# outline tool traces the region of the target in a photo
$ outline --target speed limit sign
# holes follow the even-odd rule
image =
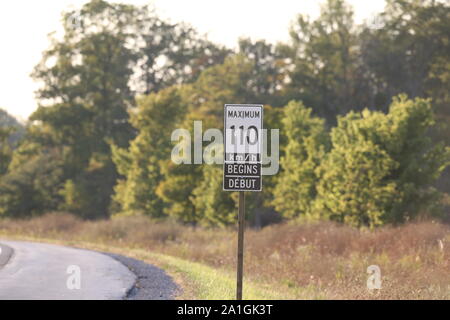
[[[224,170],[223,189],[226,191],[261,191],[262,187],[261,175],[262,153],[263,105],[234,104],[226,104],[224,110],[224,129],[225,133],[224,164]]]

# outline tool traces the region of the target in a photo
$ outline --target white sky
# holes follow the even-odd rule
[[[10,113],[23,119],[27,118],[37,107],[34,97],[34,92],[37,87],[28,75],[40,59],[42,51],[48,47],[47,33],[57,30],[61,31],[61,12],[68,8],[80,8],[87,0],[17,0],[15,1],[0,1],[0,108],[6,109]],[[155,0],[151,1],[162,17],[168,18],[175,22],[184,21],[193,25],[199,32],[208,34],[210,40],[232,47],[236,47],[237,39],[242,36],[248,36],[254,39],[266,39],[271,42],[288,41],[288,26],[298,13],[305,13],[314,17],[318,15],[321,1],[317,0],[228,0],[224,1],[204,0]],[[384,8],[385,0],[373,0],[369,1],[347,0],[354,6],[356,22],[360,22],[370,17]],[[125,3],[140,4],[150,3],[143,0],[121,0]]]

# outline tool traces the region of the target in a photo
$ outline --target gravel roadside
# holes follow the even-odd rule
[[[169,276],[161,269],[138,260],[120,255],[102,252],[102,253],[115,259],[120,262],[136,275],[137,279],[135,284],[129,291],[124,299],[125,300],[173,300],[181,289],[174,283],[173,279]]]

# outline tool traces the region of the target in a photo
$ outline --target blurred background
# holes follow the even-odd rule
[[[382,264],[389,260],[400,291],[392,291],[384,298],[415,297],[448,298],[450,175],[450,2],[430,0],[342,1],[188,1],[128,1],[120,2],[93,0],[0,4],[0,30],[3,43],[0,64],[0,233],[69,240],[110,241],[140,246],[212,265],[231,266],[234,260],[215,260],[215,253],[228,253],[222,242],[236,222],[236,194],[222,191],[222,166],[209,165],[176,165],[170,160],[172,131],[181,127],[193,132],[193,121],[202,120],[204,130],[223,127],[223,107],[225,103],[264,103],[265,128],[280,129],[280,173],[263,178],[263,192],[247,195],[247,219],[254,241],[274,240],[271,244],[250,246],[256,262],[271,256],[275,264],[267,272],[252,264],[257,275],[288,287],[311,284],[325,297],[366,297],[364,292],[343,290],[356,281],[352,272],[373,257]],[[296,268],[308,258],[310,269],[298,271],[279,268],[280,262],[299,258]],[[407,275],[413,265],[417,274],[431,271],[432,277]],[[195,250],[206,238],[211,247]],[[327,296],[322,285],[334,287]],[[437,289],[415,291],[416,286]],[[338,240],[330,245],[328,235]],[[324,270],[315,268],[320,260]]]

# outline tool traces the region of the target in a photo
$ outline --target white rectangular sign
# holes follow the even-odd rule
[[[262,187],[261,178],[263,127],[263,105],[233,104],[226,104],[224,110],[224,125],[225,139],[224,146],[224,174],[223,187],[225,191],[261,191]]]

